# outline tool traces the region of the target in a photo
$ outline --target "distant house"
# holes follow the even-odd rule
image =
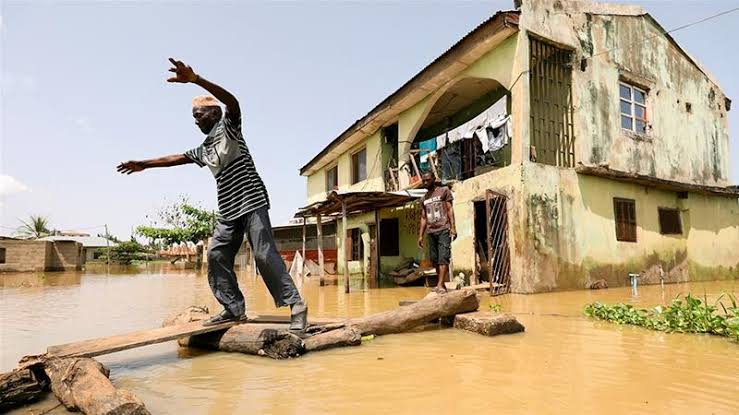
[[[82,244],[75,241],[23,240],[3,237],[0,241],[0,272],[52,271],[80,270],[82,263]]]
[[[64,235],[57,235],[41,238],[40,240],[57,242],[58,241],[73,241],[81,244],[82,248],[82,252],[81,259],[83,264],[87,261],[95,259],[95,253],[98,249],[116,246],[116,244],[101,237],[88,235],[82,236],[73,236],[69,234]]]

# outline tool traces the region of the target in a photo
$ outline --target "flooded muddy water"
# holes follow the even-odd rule
[[[636,297],[629,288],[527,295],[508,295],[492,298],[483,293],[482,310],[492,301],[515,314],[526,327],[526,333],[489,338],[453,329],[445,329],[380,337],[357,347],[313,353],[294,360],[276,361],[263,357],[180,349],[172,342],[99,357],[109,367],[115,385],[132,390],[154,414],[312,414],[316,413],[387,414],[410,414],[504,413],[509,414],[582,413],[616,414],[641,413],[739,414],[739,344],[720,337],[662,333],[589,320],[582,314],[583,306],[591,301],[618,302],[626,301],[645,306],[669,302],[676,294],[690,292],[715,298],[721,292],[737,292],[737,281],[719,282],[639,287]],[[46,346],[159,326],[166,317],[191,305],[205,304],[218,311],[203,273],[150,266],[106,273],[104,268],[72,273],[0,274],[0,371],[10,371],[22,356],[44,352]],[[422,298],[425,288],[363,288],[358,280],[351,294],[344,294],[342,285],[320,287],[315,279],[306,279],[303,290],[313,316],[330,317],[358,316],[397,307],[399,300]],[[240,283],[246,291],[249,312],[263,314],[287,314],[287,309],[276,310],[260,278],[240,274]],[[13,413],[38,413],[58,404],[51,394],[45,400]],[[63,408],[57,408],[51,414],[67,413]]]

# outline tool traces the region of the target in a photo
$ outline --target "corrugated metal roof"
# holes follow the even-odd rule
[[[415,87],[414,83],[418,82],[423,76],[427,75],[443,60],[452,54],[455,50],[460,48],[473,38],[478,32],[482,32],[486,27],[499,23],[504,27],[517,26],[520,12],[517,10],[510,10],[506,11],[499,11],[472,30],[424,68],[394,92],[377,105],[364,116],[356,121],[331,142],[305,165],[300,170],[301,175],[314,164],[318,162],[329,151],[347,138],[357,130],[361,129],[366,123],[373,120],[373,113],[378,112],[384,108],[392,106],[392,101],[398,99]]]

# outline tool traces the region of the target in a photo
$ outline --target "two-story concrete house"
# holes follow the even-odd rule
[[[645,283],[735,278],[739,275],[739,189],[729,184],[729,139],[727,117],[732,105],[715,80],[643,8],[583,1],[515,0],[515,10],[499,12],[486,20],[326,146],[300,170],[307,177],[308,205],[324,201],[329,192],[386,192],[417,187],[420,171],[431,167],[452,187],[458,235],[452,246],[454,271],[506,284],[514,293],[583,288],[602,278],[612,286],[628,284],[629,273],[640,273]],[[352,214],[348,219],[347,238],[337,238],[339,265],[347,254],[351,273],[366,267],[379,226],[381,268],[386,271],[401,258],[424,256],[415,245],[419,216],[417,202]]]

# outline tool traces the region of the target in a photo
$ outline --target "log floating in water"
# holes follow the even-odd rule
[[[362,340],[362,335],[359,329],[353,326],[349,326],[328,331],[324,333],[308,337],[304,341],[306,352],[323,350],[335,347],[352,346],[360,345]]]
[[[440,318],[477,310],[479,306],[479,300],[475,291],[467,288],[442,295],[429,296],[415,303],[396,309],[360,318],[349,320],[346,324],[358,327],[363,335],[371,334],[380,335],[404,332],[428,322],[436,320]]]
[[[0,411],[4,411],[14,407],[30,403],[38,399],[45,391],[48,385],[48,380],[44,373],[37,373],[34,368],[20,368],[8,373],[0,374]]]
[[[44,362],[44,369],[50,381],[52,390],[61,403],[70,411],[80,411],[84,414],[105,415],[148,415],[149,412],[141,401],[132,393],[123,389],[116,389],[109,380],[109,371],[101,363],[89,358],[50,358]]]

